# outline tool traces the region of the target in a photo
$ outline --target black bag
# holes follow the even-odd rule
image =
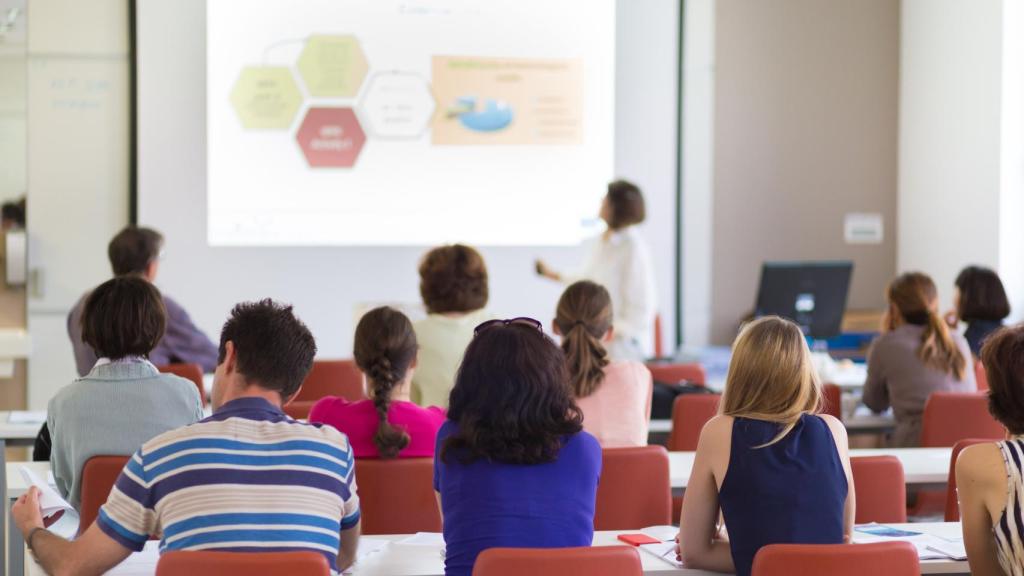
[[[714,393],[703,386],[684,381],[674,384],[654,381],[652,402],[651,405],[651,420],[668,420],[672,418],[672,408],[676,397],[685,394],[709,394]]]

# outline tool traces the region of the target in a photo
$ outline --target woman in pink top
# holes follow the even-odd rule
[[[446,418],[444,410],[435,407],[421,408],[409,400],[411,382],[415,367],[418,347],[412,324],[404,314],[390,307],[379,307],[365,314],[358,324],[355,335],[354,355],[357,366],[365,374],[371,399],[351,402],[339,397],[325,397],[318,401],[310,412],[309,421],[331,425],[347,435],[356,458],[433,457],[437,433]]]
[[[571,385],[584,418],[583,429],[595,436],[603,447],[643,446],[647,444],[648,428],[651,406],[653,380],[649,371],[642,363],[633,361],[610,362],[605,346],[613,339],[612,304],[608,291],[600,285],[589,281],[580,281],[569,286],[560,298],[552,329],[562,337],[562,347],[566,356]]]

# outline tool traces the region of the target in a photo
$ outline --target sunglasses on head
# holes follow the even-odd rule
[[[518,317],[510,319],[496,319],[487,321],[480,324],[474,329],[474,336],[478,335],[482,332],[495,326],[523,325],[538,330],[542,330],[542,322],[528,317]]]

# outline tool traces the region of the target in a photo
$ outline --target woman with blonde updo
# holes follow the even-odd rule
[[[378,307],[363,316],[356,329],[354,351],[356,364],[365,376],[370,399],[354,402],[337,397],[326,397],[314,404],[308,421],[331,425],[348,436],[355,458],[433,457],[437,431],[445,421],[445,412],[438,407],[421,408],[409,400],[411,383],[416,364],[418,345],[412,324],[404,314],[390,307]]]
[[[612,341],[614,332],[612,303],[608,291],[600,285],[589,281],[580,281],[569,286],[559,300],[553,326],[554,332],[562,336],[562,348],[566,357],[571,386],[578,405],[584,417],[583,429],[595,436],[603,447],[644,446],[647,442],[653,383],[651,373],[642,363],[634,361],[611,362],[605,345]]]

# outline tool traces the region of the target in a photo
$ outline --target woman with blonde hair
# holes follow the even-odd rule
[[[756,552],[765,545],[780,543],[807,544],[836,544],[849,540],[853,527],[855,502],[845,429],[836,418],[819,413],[822,400],[821,389],[803,333],[795,323],[774,316],[758,319],[744,328],[735,343],[719,414],[703,428],[681,513],[680,553],[686,567],[749,575]],[[720,512],[728,531],[728,539],[716,524]]]
[[[579,281],[569,286],[559,300],[553,325],[554,332],[562,337],[561,347],[565,353],[571,386],[578,405],[584,416],[583,429],[597,438],[603,447],[646,446],[652,396],[653,380],[650,372],[643,363],[635,361],[611,361],[606,346],[611,343],[614,335],[612,302],[608,291],[601,285],[588,281]]]
[[[951,331],[938,310],[937,290],[931,278],[922,273],[910,272],[899,276],[890,283],[887,292],[889,307],[883,322],[882,333],[873,343],[868,355],[868,376],[863,393],[864,404],[878,413],[892,407],[897,425],[888,443],[895,447],[914,447],[919,446],[922,416],[927,399],[934,392],[976,392],[974,373],[968,361],[972,358],[968,342],[961,336]]]

